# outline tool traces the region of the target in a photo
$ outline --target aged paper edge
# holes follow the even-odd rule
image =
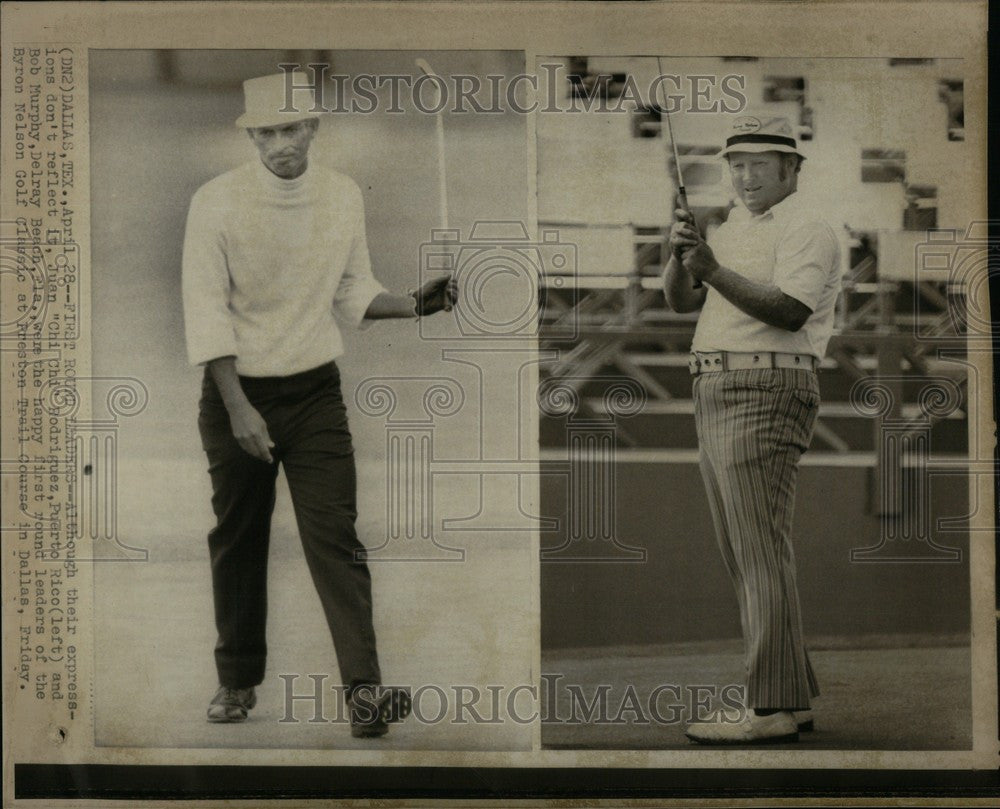
[[[322,5],[302,4],[61,4],[4,4],[3,48],[28,41],[96,48],[247,48],[510,49],[524,51],[529,70],[535,56],[556,53],[710,55],[745,52],[760,56],[865,57],[907,56],[962,57],[966,63],[967,146],[983,185],[970,189],[986,212],[985,181],[985,4],[978,3],[905,2],[880,4],[823,2],[807,4],[727,4],[591,4],[547,3],[471,5],[444,3]],[[993,546],[982,533],[972,533],[971,558],[973,593],[974,750],[965,752],[853,751],[796,752],[722,751],[537,751],[529,754],[441,752],[338,752],[338,765],[559,766],[965,768],[996,766],[996,702]],[[327,751],[99,749],[72,757],[76,762],[330,764]],[[986,439],[992,432],[990,384],[983,384],[976,412],[981,458],[992,456]],[[979,480],[980,518],[992,514],[992,488]],[[979,356],[980,379],[990,380],[990,358]],[[85,333],[80,342],[80,368],[85,370],[89,360]],[[5,726],[6,739],[13,741],[26,729]],[[81,160],[77,176],[88,187],[87,164]],[[9,775],[14,756],[9,746],[4,766]],[[81,212],[78,229],[86,225],[86,212]],[[619,18],[609,34],[607,22]],[[79,238],[85,250],[90,239]]]

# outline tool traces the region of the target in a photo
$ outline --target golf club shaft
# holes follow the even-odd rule
[[[448,218],[447,185],[447,180],[445,154],[445,141],[443,113],[443,109],[435,115],[439,185],[439,211],[441,228],[448,229],[449,225]],[[440,80],[427,61],[423,59],[417,59],[416,64],[423,74]]]
[[[676,140],[674,134],[668,104],[664,103],[662,107],[662,117],[666,122],[667,134],[669,138],[673,156],[673,163],[675,168],[677,185],[677,202],[686,213],[691,214],[682,173],[682,169]],[[657,65],[660,75],[663,75],[660,56],[657,56]],[[693,288],[702,288],[702,281],[695,279],[693,283]],[[679,252],[676,257],[680,262]]]
[[[435,117],[438,168],[439,190],[439,215],[440,227],[444,230],[449,229],[447,186],[444,121],[444,109],[441,103],[441,79],[434,71],[426,60],[421,58],[414,61],[418,68],[425,76],[434,77],[439,95],[435,106],[440,108]],[[452,307],[446,298],[444,311],[451,311]]]

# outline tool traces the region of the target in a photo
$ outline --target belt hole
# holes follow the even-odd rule
[[[755,362],[759,361],[759,357],[758,355],[754,355],[754,359],[753,357],[754,362]]]
[[[715,364],[719,364],[721,363],[721,359],[720,358],[716,358],[715,360]]]

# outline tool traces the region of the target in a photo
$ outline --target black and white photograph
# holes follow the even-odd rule
[[[996,575],[996,216],[989,218],[988,4],[981,0],[544,2],[300,2],[22,3],[0,2],[0,482],[3,553],[5,807],[97,803],[352,805],[751,804],[818,800],[985,805],[999,795]]]
[[[495,406],[510,407],[511,395],[479,385],[518,379],[518,354],[463,342],[461,329],[500,317],[524,280],[477,270],[460,252],[478,220],[524,220],[526,195],[525,122],[499,98],[493,115],[449,114],[448,89],[456,75],[478,82],[523,72],[523,56],[512,53],[197,51],[95,51],[90,54],[94,340],[93,383],[131,395],[131,411],[117,419],[113,450],[94,462],[96,476],[116,478],[113,531],[99,513],[92,514],[106,559],[94,564],[96,607],[95,744],[108,746],[349,747],[516,749],[531,745],[531,725],[506,720],[511,689],[529,684],[534,644],[530,522],[511,531],[501,500],[518,489],[489,475],[491,459],[507,449],[496,429],[483,439]],[[470,719],[495,705],[488,686],[502,696],[490,723]]]
[[[785,745],[795,749],[969,749],[972,745],[969,519],[976,511],[976,420],[968,415],[982,384],[970,355],[990,351],[980,333],[986,320],[973,268],[986,234],[968,187],[970,157],[964,126],[962,59],[800,59],[737,57],[686,59],[655,56],[537,57],[536,68],[565,114],[537,117],[539,229],[556,228],[580,255],[576,278],[546,278],[540,346],[557,354],[542,365],[539,389],[543,513],[556,527],[541,534],[541,630],[547,699],[541,740],[547,749]],[[578,474],[565,485],[566,463]]]

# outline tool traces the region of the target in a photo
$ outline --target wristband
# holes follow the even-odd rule
[[[419,304],[417,296],[416,291],[411,288],[407,290],[407,294],[412,298],[413,302],[413,318],[418,320],[421,318],[421,314],[419,310]]]

